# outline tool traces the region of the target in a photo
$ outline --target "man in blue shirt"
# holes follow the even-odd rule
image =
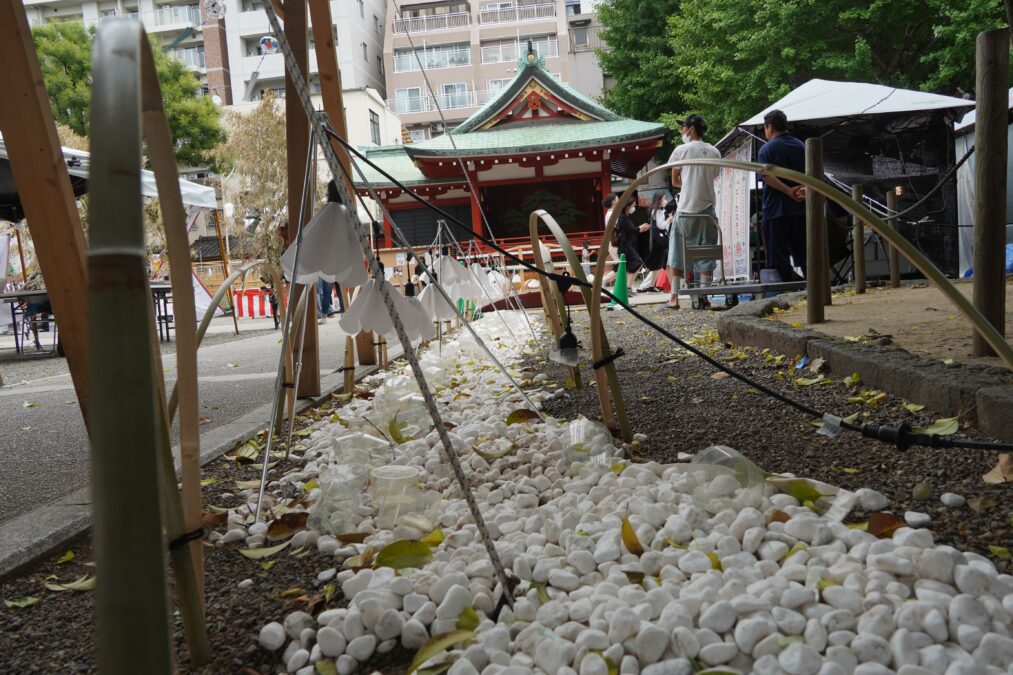
[[[765,184],[762,197],[763,238],[767,257],[767,266],[778,270],[782,281],[791,281],[799,278],[792,267],[800,267],[805,274],[806,257],[805,210],[805,191],[803,186],[768,175],[761,175]],[[787,117],[781,110],[772,110],[764,116],[764,134],[768,141],[759,151],[759,163],[772,164],[801,172],[805,171],[805,147],[803,142],[787,133]]]

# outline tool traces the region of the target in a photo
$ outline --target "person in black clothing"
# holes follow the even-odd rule
[[[800,267],[805,275],[806,255],[805,214],[805,190],[803,186],[773,176],[760,174],[765,184],[762,197],[763,235],[768,267],[778,270],[782,281],[790,281],[799,279],[792,267]],[[768,141],[759,151],[758,159],[760,163],[767,163],[802,172],[805,170],[805,146],[802,141],[787,133],[787,117],[781,110],[774,110],[764,115],[764,133]]]
[[[650,228],[650,223],[644,223],[638,226],[634,223],[632,216],[637,207],[636,198],[631,198],[618,218],[616,226],[616,244],[619,254],[625,254],[628,288],[632,286],[634,278],[643,265],[638,248],[638,237],[641,232],[647,232]]]

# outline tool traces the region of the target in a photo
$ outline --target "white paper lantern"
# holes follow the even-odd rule
[[[303,228],[298,270],[293,273],[296,242],[292,243],[281,257],[280,262],[287,277],[300,284],[314,284],[318,278],[328,281],[335,281],[348,288],[362,285],[368,278],[361,249],[348,211],[344,205],[328,201]]]
[[[410,341],[415,341],[423,338],[428,339],[435,336],[435,327],[420,304],[412,303],[387,282],[370,279],[361,288],[352,302],[339,320],[339,324],[346,333],[355,334],[361,331],[370,331],[397,339],[392,319],[384,301],[381,285],[386,287],[392,297],[394,306]]]
[[[431,284],[425,287],[419,296],[419,300],[425,312],[427,317],[434,321],[450,320],[458,317],[455,307],[446,301],[443,295]]]

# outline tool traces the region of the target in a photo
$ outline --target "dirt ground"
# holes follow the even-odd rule
[[[893,343],[914,354],[942,360],[951,359],[959,363],[974,363],[1003,367],[1003,363],[996,357],[972,357],[972,331],[969,321],[935,288],[924,282],[893,289],[886,287],[869,288],[864,295],[856,295],[853,290],[833,296],[833,306],[825,307],[826,323],[807,327],[835,337],[861,336],[871,331],[892,337]],[[1005,334],[1009,339],[1013,334],[1013,279],[1006,279],[1006,321]],[[778,315],[774,318],[790,324],[806,321],[806,308],[804,303]],[[957,287],[966,297],[971,298],[972,284],[968,282],[957,282]]]

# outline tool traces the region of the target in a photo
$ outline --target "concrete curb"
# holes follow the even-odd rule
[[[1013,441],[1013,376],[1006,369],[976,365],[944,364],[937,360],[916,356],[899,347],[841,341],[814,330],[796,328],[767,318],[776,308],[785,309],[805,298],[805,293],[795,293],[745,303],[723,313],[717,322],[720,339],[731,343],[775,350],[789,356],[807,356],[811,359],[823,358],[831,370],[842,376],[855,372],[861,375],[863,383],[926,406],[933,411],[945,415],[962,414],[976,422],[985,434],[1006,441]]]
[[[88,531],[91,525],[90,486],[78,490],[53,503],[36,509],[0,525],[0,580],[13,575],[68,544]],[[270,417],[271,406],[269,402],[226,424],[215,428],[201,436],[201,464],[204,465],[218,458],[239,443],[266,428]],[[296,414],[329,399],[330,395],[343,388],[343,377],[339,371],[323,377],[321,381],[321,396],[311,399],[297,401]],[[356,367],[356,383],[378,371],[378,366]],[[391,347],[390,361],[399,357],[402,350]],[[173,453],[178,459],[179,449],[174,446]]]

